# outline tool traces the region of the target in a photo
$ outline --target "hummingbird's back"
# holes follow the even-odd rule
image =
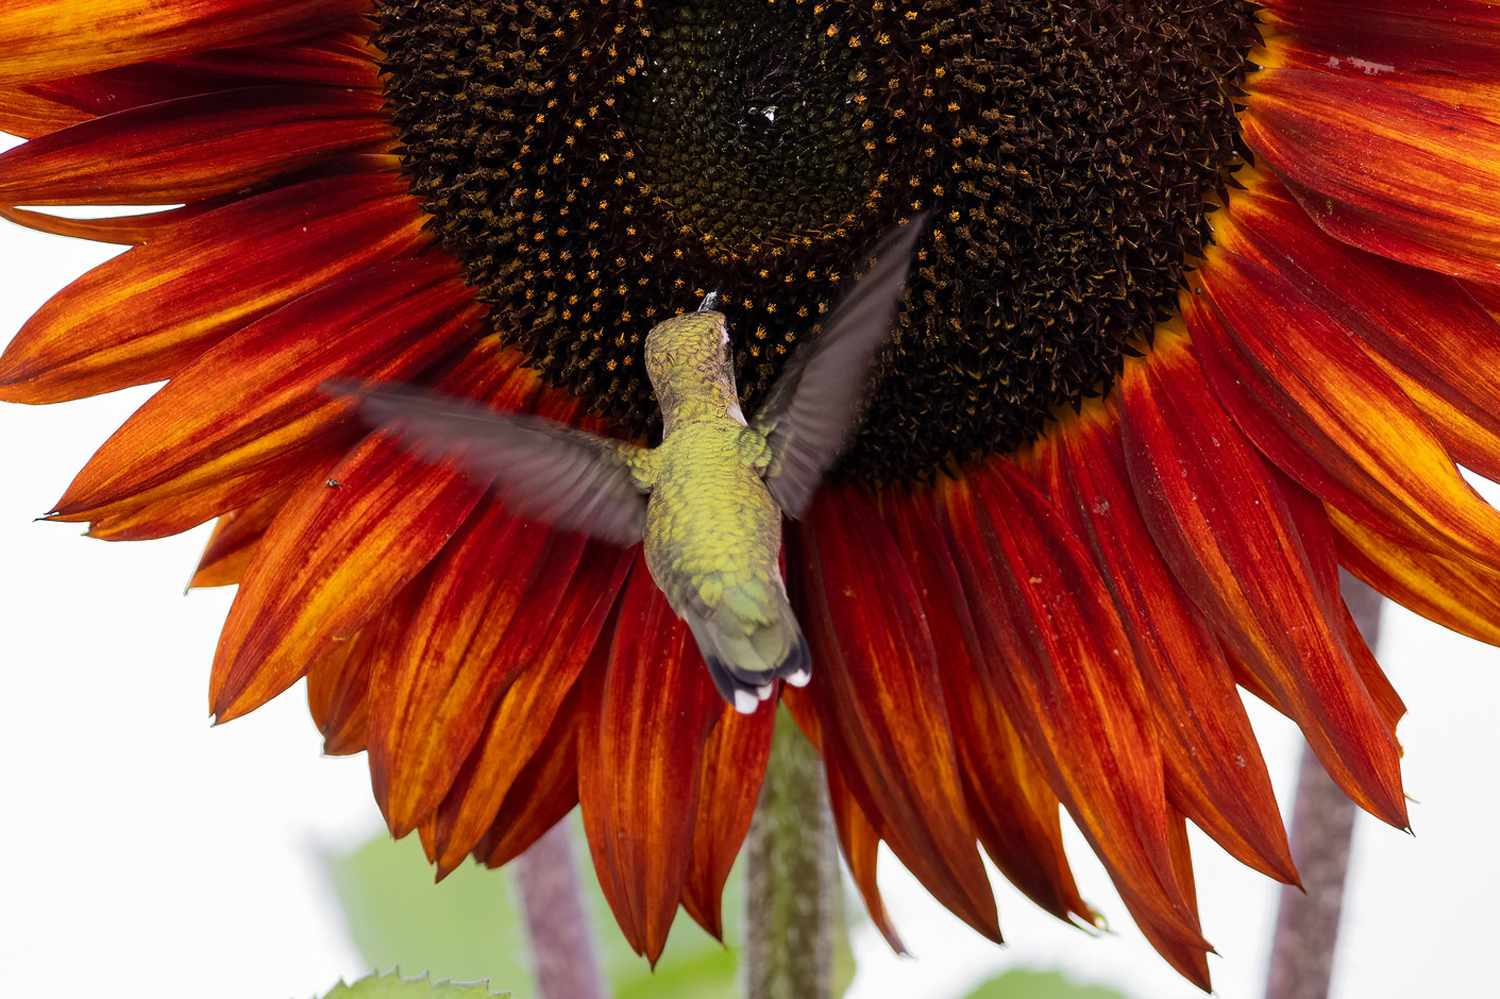
[[[688,622],[720,686],[732,676],[735,688],[768,686],[778,675],[807,669],[805,645],[787,600],[779,566],[782,513],[761,479],[768,453],[765,437],[745,425],[734,384],[724,317],[717,313],[697,313],[672,319],[654,329],[646,341],[647,365],[663,411],[664,437],[654,454],[655,473],[646,516],[645,555],[653,576],[678,614]]]

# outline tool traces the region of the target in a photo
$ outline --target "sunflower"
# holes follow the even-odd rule
[[[368,752],[375,796],[394,836],[416,832],[441,873],[468,856],[502,865],[579,804],[598,875],[627,939],[654,960],[679,908],[717,934],[722,887],[752,819],[774,714],[730,712],[635,552],[512,517],[479,480],[411,455],[316,389],[327,378],[402,381],[639,440],[659,430],[640,354],[646,330],[719,290],[746,403],[758,403],[799,341],[815,336],[862,250],[893,225],[929,212],[896,330],[880,358],[860,431],[806,518],[788,530],[786,576],[817,665],[810,688],[776,692],[822,756],[843,854],[877,923],[898,948],[875,884],[882,842],[957,916],[1000,939],[981,851],[1033,901],[1063,919],[1093,923],[1060,845],[1060,807],[1078,823],[1146,937],[1188,979],[1209,986],[1185,832],[1190,821],[1246,865],[1289,884],[1298,879],[1240,688],[1294,720],[1333,779],[1370,814],[1406,826],[1395,727],[1404,710],[1339,597],[1340,566],[1417,612],[1480,641],[1500,643],[1500,516],[1467,485],[1457,466],[1500,478],[1500,4],[1483,0],[1040,0],[1028,4],[732,0],[574,4],[478,0],[10,0],[0,14],[0,128],[29,140],[0,157],[0,214],[20,225],[132,247],[64,289],[27,323],[0,358],[0,399],[45,404],[160,380],[167,382],[87,463],[50,515],[113,541],[163,537],[218,518],[194,585],[239,585],[212,668],[210,708],[221,723],[249,712],[302,679],[329,753]],[[38,209],[66,205],[157,205],[145,214],[77,221]]]

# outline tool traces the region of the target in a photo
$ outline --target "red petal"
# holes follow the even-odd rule
[[[0,207],[0,217],[26,228],[51,234],[128,246],[136,246],[155,239],[168,238],[175,227],[219,207],[224,203],[222,199],[211,199],[176,208],[131,215],[78,219],[24,209]]]
[[[1325,236],[1279,186],[1268,182],[1234,197],[1230,210],[1235,244],[1272,271],[1282,274],[1334,321],[1356,337],[1387,374],[1412,399],[1459,462],[1491,478],[1500,478],[1500,325],[1452,279],[1356,251]]]
[[[852,879],[860,892],[870,918],[895,953],[903,956],[909,954],[886,911],[877,883],[877,871],[880,837],[841,777],[841,771],[830,762],[827,769],[831,807],[842,851]]]
[[[776,713],[769,704],[752,715],[741,715],[731,709],[725,709],[704,750],[700,793],[694,828],[692,854],[682,896],[683,909],[711,935],[723,941],[722,894],[734,863],[747,836],[760,795],[776,723]]]
[[[221,722],[252,710],[291,685],[326,644],[360,629],[424,568],[464,522],[481,497],[481,487],[450,467],[437,467],[411,457],[391,438],[372,434],[323,481],[312,482],[292,498],[259,547],[234,602],[218,645],[210,689],[211,708]],[[516,354],[481,345],[440,386],[452,394],[487,400],[514,378],[533,379],[533,374],[516,369]]]
[[[996,696],[984,686],[981,668],[971,659],[971,649],[978,648],[977,634],[957,570],[928,495],[886,498],[900,549],[908,555],[933,640],[947,710],[963,775],[966,798],[981,844],[1006,878],[1044,909],[1065,920],[1075,915],[1087,923],[1095,920],[1094,910],[1081,898],[1063,850],[1059,800]]]
[[[490,867],[500,867],[516,858],[567,816],[579,802],[578,737],[584,699],[579,691],[565,703],[538,749],[517,777],[491,827],[475,849],[475,858]]]
[[[507,634],[506,655],[527,666],[506,691],[486,726],[477,748],[470,754],[438,810],[434,830],[436,861],[441,875],[453,870],[489,829],[527,762],[539,749],[543,734],[587,668],[592,682],[602,682],[603,662],[609,647],[602,639],[635,559],[633,553],[602,544],[589,545],[574,571],[547,573],[541,587],[528,596],[529,612],[523,628]]]
[[[1184,337],[1160,335],[1147,363],[1128,364],[1120,391],[1126,462],[1138,503],[1157,546],[1179,582],[1234,655],[1295,718],[1330,774],[1362,807],[1400,827],[1405,825],[1405,803],[1401,788],[1397,747],[1342,643],[1342,623],[1330,619],[1330,609],[1319,598],[1314,570],[1273,476],[1216,402]]]
[[[1336,238],[1378,254],[1432,270],[1480,280],[1500,280],[1500,124],[1477,113],[1374,81],[1296,69],[1269,69],[1253,75],[1249,108],[1240,118],[1246,142],[1284,178],[1317,224]]]
[[[1050,489],[1076,533],[1088,543],[1131,639],[1163,749],[1169,799],[1237,859],[1269,876],[1294,884],[1298,879],[1272,785],[1229,666],[1216,639],[1203,624],[1158,552],[1132,493],[1114,413],[1092,409],[1057,432],[1044,464]]]
[[[338,154],[384,150],[394,142],[379,92],[285,86],[263,86],[184,98],[108,115],[30,141],[0,155],[0,200],[10,205],[131,204],[171,204],[232,193],[315,164]]]
[[[0,358],[0,398],[15,402],[48,403],[170,378],[224,337],[298,298],[379,262],[413,253],[430,240],[422,231],[426,217],[400,175],[377,171],[317,179],[222,207],[179,225],[161,239],[118,256],[85,275],[47,303],[23,328]]]
[[[1213,304],[1194,297],[1183,308],[1198,357],[1217,394],[1250,438],[1293,478],[1325,501],[1356,515],[1370,514],[1373,527],[1390,521],[1387,533],[1409,534],[1430,547],[1500,565],[1500,515],[1469,486],[1410,399],[1366,353],[1345,326],[1350,307],[1295,270],[1281,270],[1229,249],[1199,274]]]
[[[1018,726],[1032,755],[1047,768],[1053,786],[1123,892],[1147,901],[1151,916],[1183,942],[1206,948],[1181,886],[1177,885],[1167,844],[1168,815],[1162,757],[1128,638],[1093,562],[1053,505],[1005,462],[1000,460],[946,489],[954,555],[975,620],[979,646],[972,657],[983,671],[983,681]]]
[[[846,777],[885,833],[893,852],[942,903],[981,933],[998,940],[999,930],[992,894],[975,845],[976,833],[965,802],[963,782],[944,704],[933,643],[919,608],[916,587],[884,516],[860,489],[824,490],[793,537],[787,564],[802,567],[803,579],[794,578],[793,599],[809,642],[818,677],[810,689],[826,741],[844,747],[850,767]]]
[[[643,565],[637,564],[625,589],[607,669],[601,681],[591,685],[579,734],[579,789],[584,825],[605,895],[630,945],[654,964],[662,952],[681,894],[691,857],[694,820],[698,804],[703,747],[723,708],[685,623],[677,619]]]
[[[432,563],[432,581],[390,670],[377,677],[370,761],[380,804],[395,837],[403,837],[442,802],[462,765],[481,738],[497,701],[518,672],[532,663],[516,654],[546,622],[533,619],[556,608],[560,589],[549,576],[571,577],[582,555],[585,540],[512,516],[492,502],[480,510]]]
[[[0,83],[58,78],[199,50],[308,36],[366,13],[370,0],[55,0],[9,0],[0,15],[0,49],[6,56],[0,67]]]
[[[253,474],[338,426],[348,413],[350,403],[324,395],[318,387],[329,378],[355,376],[387,381],[412,377],[444,358],[472,334],[479,313],[446,257],[422,261],[402,260],[372,267],[302,298],[233,335],[194,361],[129,419],[94,455],[57,505],[57,513],[71,520],[91,519],[115,506],[130,507]]]

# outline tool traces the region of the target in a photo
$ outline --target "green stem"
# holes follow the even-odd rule
[[[828,999],[832,995],[834,934],[838,919],[839,875],[822,762],[785,710],[779,712],[766,778],[746,849],[747,880],[746,991],[747,999]]]

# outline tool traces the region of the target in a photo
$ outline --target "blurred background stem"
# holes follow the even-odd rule
[[[1281,888],[1264,999],[1324,999],[1329,994],[1357,807],[1332,781],[1307,746],[1302,747],[1291,829],[1291,852],[1304,882],[1305,894],[1292,887]],[[1377,592],[1347,574],[1342,579],[1344,598],[1369,646],[1374,649],[1378,639],[1383,600]]]
[[[827,999],[832,995],[834,935],[838,919],[840,880],[824,776],[820,758],[784,709],[778,715],[767,775],[746,846],[745,994],[750,999]]]
[[[594,931],[585,903],[573,850],[571,826],[565,821],[559,823],[516,860],[515,875],[540,998],[545,999],[602,999],[606,995]]]

